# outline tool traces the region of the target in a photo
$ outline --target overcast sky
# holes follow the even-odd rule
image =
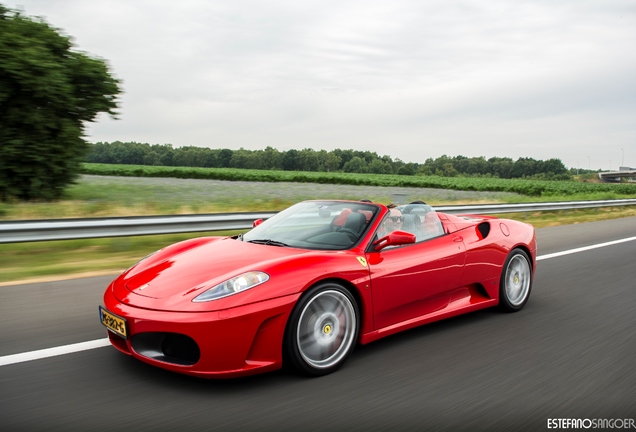
[[[621,164],[636,167],[636,3],[632,0],[459,1],[445,0],[378,1],[314,0],[0,0],[6,7],[23,9],[26,15],[38,16],[73,37],[76,48],[107,60],[113,74],[124,82],[119,121],[104,116],[87,128],[89,141],[130,141],[164,144],[256,149],[272,146],[281,150],[296,148],[369,150],[413,163],[443,155],[456,156],[559,158],[569,167],[616,169]]]

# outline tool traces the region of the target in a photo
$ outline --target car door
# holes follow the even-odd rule
[[[374,325],[376,330],[437,311],[447,306],[450,298],[449,292],[460,285],[465,258],[465,247],[461,237],[454,234],[447,234],[414,244],[384,249],[367,253],[367,261],[369,266],[373,299]]]

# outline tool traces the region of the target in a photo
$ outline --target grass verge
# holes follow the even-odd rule
[[[235,235],[239,231],[227,231],[225,232],[191,233],[149,236],[121,237],[93,239],[6,244],[0,245],[0,285],[13,281],[28,280],[47,280],[58,277],[79,274],[101,274],[121,272],[147,255],[155,251],[173,243],[195,237],[210,235],[226,236]]]

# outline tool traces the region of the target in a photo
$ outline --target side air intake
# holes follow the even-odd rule
[[[477,227],[477,229],[480,234],[481,239],[484,239],[489,235],[491,226],[489,222],[481,222]]]

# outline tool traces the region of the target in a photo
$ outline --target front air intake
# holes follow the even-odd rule
[[[161,344],[161,350],[167,358],[175,360],[175,362],[184,362],[184,364],[194,364],[199,360],[200,356],[199,347],[193,339],[184,335],[172,333],[167,333]]]
[[[141,333],[133,336],[131,340],[131,344],[134,351],[143,356],[169,363],[188,366],[193,365],[199,361],[200,357],[200,351],[196,342],[188,336],[176,333],[156,333]]]

